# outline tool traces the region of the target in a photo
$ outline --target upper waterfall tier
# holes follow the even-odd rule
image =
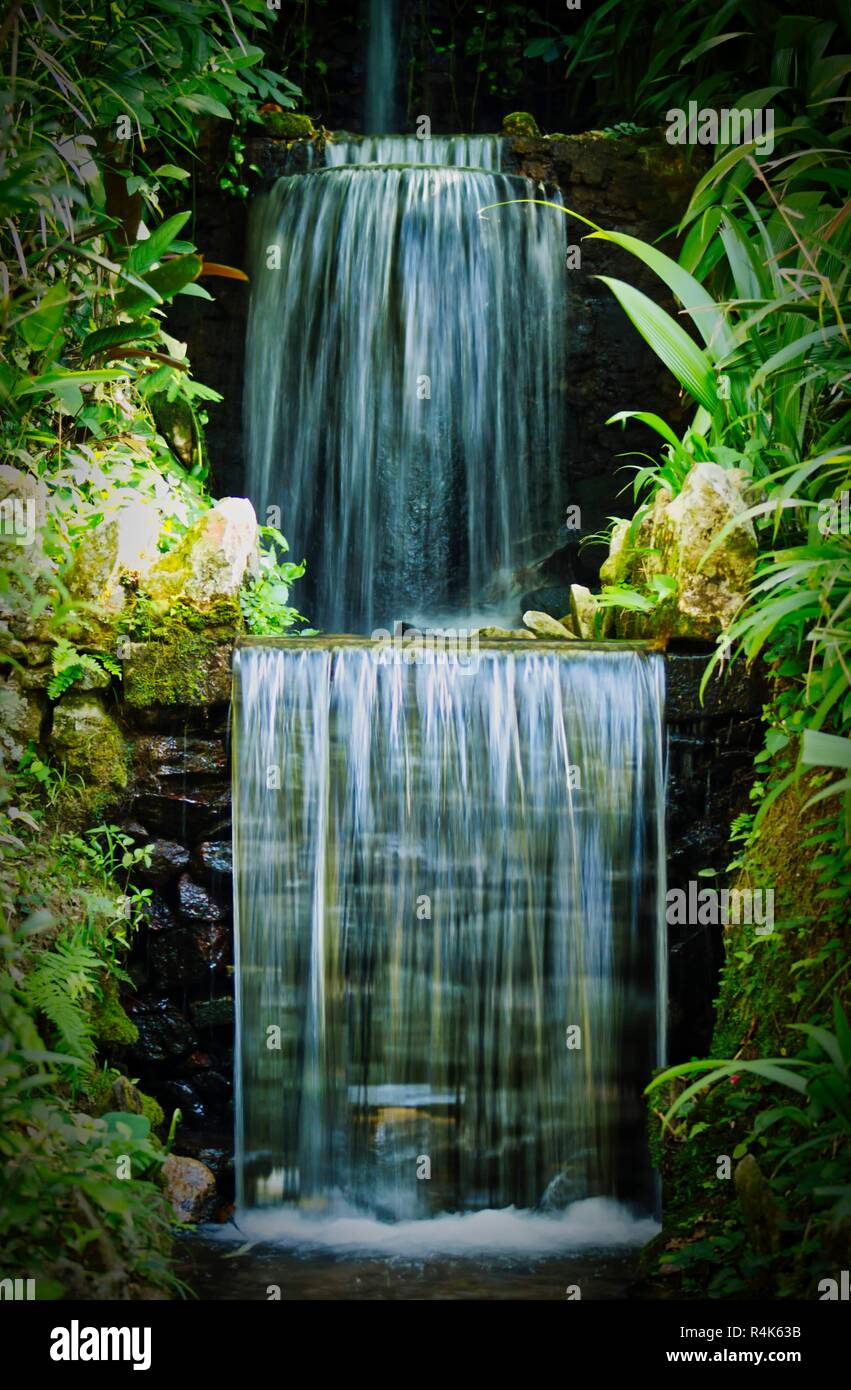
[[[353,140],[343,140],[327,143],[325,147],[325,163],[329,166],[370,163],[383,164],[426,164],[434,166],[474,168],[497,172],[501,169],[502,139],[497,136],[431,136],[423,139],[408,135],[385,135]]]
[[[427,164],[428,154],[465,161],[499,156],[497,140],[382,140],[357,142],[358,155],[421,156],[422,167],[351,166],[281,178],[253,209],[251,232],[252,293],[248,335],[245,404],[249,491],[260,516],[281,519],[296,559],[309,559],[302,602],[312,621],[327,630],[368,633],[402,619],[425,622],[437,614],[495,604],[529,586],[525,568],[553,548],[567,493],[562,382],[566,349],[564,282],[565,218],[531,204],[492,207],[526,195],[530,186],[510,175]],[[355,149],[339,145],[334,155],[351,160]]]

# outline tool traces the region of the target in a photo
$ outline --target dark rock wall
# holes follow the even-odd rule
[[[220,1194],[227,1200],[232,1194],[233,1104],[233,975],[231,799],[227,701],[215,700],[195,708],[123,707],[124,732],[132,747],[131,783],[120,811],[122,827],[152,851],[150,867],[136,871],[135,881],[152,892],[145,925],[135,937],[129,968],[134,987],[121,1002],[138,1029],[138,1041],[125,1051],[122,1064],[163,1107],[168,1118],[176,1107],[182,1114],[177,1150],[201,1158],[217,1176]]]

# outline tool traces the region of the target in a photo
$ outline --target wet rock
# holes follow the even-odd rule
[[[574,636],[559,621],[542,612],[530,611],[523,613],[523,622],[537,637],[547,640],[571,640]]]
[[[207,1166],[197,1159],[169,1154],[163,1163],[160,1175],[160,1182],[177,1219],[195,1223],[202,1221],[210,1214],[215,1203],[216,1193],[215,1176]]]
[[[196,875],[214,886],[218,881],[231,879],[233,872],[233,853],[232,842],[228,840],[205,841],[195,847],[192,858],[192,869]]]
[[[230,702],[231,680],[232,643],[221,643],[201,633],[189,632],[178,641],[128,643],[125,649],[124,680],[123,688],[125,704],[134,709],[183,707],[207,707]]]
[[[151,1000],[130,1000],[127,1005],[127,1011],[138,1029],[138,1041],[126,1051],[128,1055],[135,1063],[147,1066],[177,1059],[192,1051],[198,1041],[188,1022],[169,999],[158,998]]]
[[[70,593],[114,615],[123,610],[126,594],[120,579],[127,575],[144,576],[159,557],[157,545],[163,518],[156,505],[138,503],[123,509],[115,516],[83,534],[76,547],[68,581]]]
[[[184,871],[188,866],[190,858],[189,851],[179,842],[160,838],[149,842],[148,847],[150,854],[148,865],[141,864],[134,870],[134,876],[145,885],[163,887]]]
[[[18,502],[19,506],[9,509],[8,505],[3,511],[4,517],[11,517],[13,524],[5,527],[6,533],[19,535],[21,539],[29,539],[33,531],[39,531],[44,526],[47,514],[48,490],[44,481],[35,475],[3,463],[0,467],[0,503]]]
[[[715,463],[701,462],[691,469],[680,493],[658,512],[654,510],[653,544],[658,550],[660,572],[671,575],[677,580],[677,592],[668,621],[671,635],[711,639],[732,622],[749,589],[757,554],[757,542],[752,520],[742,516],[746,510],[740,474],[735,470],[725,470]],[[707,549],[726,525],[741,518],[708,559]]]
[[[49,595],[57,573],[57,564],[44,550],[42,532],[46,514],[47,491],[44,483],[33,475],[7,465],[0,465],[0,512],[4,542],[4,566],[6,581],[0,594],[0,628],[4,634],[4,652],[30,664],[36,664],[36,653],[49,638],[49,611],[43,611],[33,618],[33,589],[41,598]]]
[[[193,736],[155,735],[138,738],[135,747],[135,759],[138,775],[147,781],[159,782],[166,780],[190,778],[194,780],[226,776],[229,764],[227,751],[221,738],[205,738]]]
[[[209,608],[222,600],[236,599],[257,550],[257,520],[251,503],[245,498],[225,498],[200,517],[173,551],[159,559],[152,567],[145,581],[146,590],[153,599],[173,603],[179,599],[200,609]]]
[[[767,697],[766,685],[761,669],[756,665],[749,668],[741,661],[730,666],[722,673],[716,672],[707,684],[701,701],[700,688],[708,659],[708,653],[669,652],[666,658],[666,711],[668,720],[710,717],[742,716],[748,714],[759,714]]]
[[[570,601],[570,591],[568,585],[554,584],[545,587],[539,588],[523,595],[520,601],[520,605],[523,610],[540,611],[560,621],[561,615],[568,610]]]
[[[178,884],[178,909],[182,918],[191,921],[200,921],[217,922],[222,920],[226,914],[221,905],[217,903],[205,887],[197,883],[187,874],[182,874]]]
[[[196,1073],[192,1078],[192,1083],[202,1098],[208,1105],[220,1108],[227,1106],[232,1098],[233,1088],[232,1082],[220,1072],[214,1069],[210,1069]]]
[[[190,843],[198,842],[229,821],[231,802],[229,789],[215,788],[208,791],[197,791],[186,795],[164,792],[144,792],[137,799],[136,808],[140,816],[152,829],[166,837]]]
[[[193,1023],[197,1029],[213,1030],[220,1029],[232,1030],[234,1026],[234,999],[229,996],[222,996],[217,998],[195,1002],[191,1007],[191,1014]]]
[[[50,744],[52,753],[59,762],[64,763],[69,776],[81,778],[87,790],[96,801],[105,801],[111,795],[127,786],[127,748],[118,726],[101,701],[94,695],[71,692],[63,696],[54,709]]]
[[[573,629],[581,639],[592,641],[596,639],[596,616],[598,612],[598,604],[595,597],[588,588],[578,584],[572,584],[570,590],[570,612]]]
[[[145,920],[150,931],[154,933],[176,929],[178,925],[176,915],[167,901],[158,893],[154,891],[145,908]]]
[[[148,950],[148,962],[150,970],[160,985],[177,987],[205,982],[223,965],[227,957],[228,933],[221,924],[207,923],[191,927],[178,927],[171,931],[150,936]]]
[[[191,1082],[187,1080],[173,1079],[161,1084],[158,1090],[166,1106],[180,1110],[182,1123],[192,1125],[201,1125],[206,1121],[207,1115],[203,1098]]]

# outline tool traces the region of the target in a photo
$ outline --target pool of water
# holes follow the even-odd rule
[[[385,1223],[340,1208],[319,1217],[285,1209],[244,1213],[223,1227],[206,1226],[180,1239],[180,1274],[201,1300],[519,1300],[546,1301],[623,1299],[637,1286],[640,1248],[658,1232],[657,1224],[605,1199],[588,1199],[556,1215],[535,1215],[510,1209],[440,1217],[433,1220]]]

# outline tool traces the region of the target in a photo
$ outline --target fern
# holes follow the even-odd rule
[[[90,999],[98,990],[98,977],[104,968],[104,961],[76,937],[57,941],[52,949],[41,956],[26,978],[24,992],[31,1007],[44,1015],[55,1031],[55,1050],[82,1061],[88,1069],[94,1063],[94,1049],[88,1005]]]
[[[56,642],[53,654],[53,677],[47,687],[49,698],[56,700],[78,680],[87,674],[96,678],[102,678],[105,673],[115,677],[121,675],[121,667],[114,659],[103,654],[98,657],[80,652],[66,639],[60,637]]]

